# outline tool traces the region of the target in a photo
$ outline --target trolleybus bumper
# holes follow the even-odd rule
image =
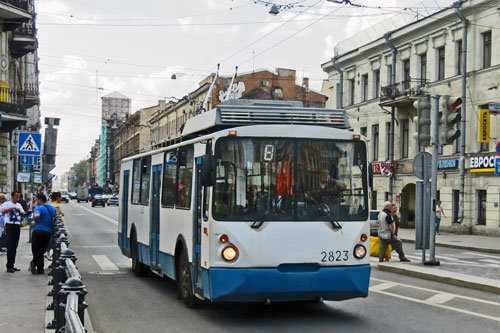
[[[371,265],[331,267],[314,266],[311,270],[309,265],[285,265],[278,268],[253,268],[249,269],[227,268],[211,268],[205,272],[204,280],[208,278],[210,290],[205,290],[205,295],[213,301],[246,302],[263,302],[267,300],[274,302],[308,300],[313,300],[321,298],[325,300],[343,300],[360,297],[366,297],[368,293]],[[203,287],[207,287],[206,282]]]

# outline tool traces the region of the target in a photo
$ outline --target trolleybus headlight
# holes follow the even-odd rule
[[[365,246],[359,244],[355,246],[354,250],[354,254],[355,258],[360,259],[364,258],[365,257],[367,252]]]
[[[233,261],[237,259],[239,254],[238,250],[235,246],[231,245],[226,247],[222,250],[222,256],[224,260],[229,261]]]

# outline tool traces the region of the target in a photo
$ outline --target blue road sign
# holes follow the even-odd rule
[[[495,163],[495,175],[500,175],[500,158],[496,158]]]
[[[26,155],[37,156],[41,155],[41,133],[19,132],[18,141],[18,155]]]
[[[28,155],[20,155],[19,157],[19,161],[21,165],[31,165],[35,164],[34,161],[34,156]]]
[[[32,173],[33,171],[33,165],[20,165],[19,168],[19,172],[26,173]]]

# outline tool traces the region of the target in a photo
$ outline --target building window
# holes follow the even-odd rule
[[[409,89],[410,87],[410,60],[408,59],[406,60],[404,60],[402,64],[403,66],[403,81],[404,89]]]
[[[380,96],[380,70],[377,70],[373,72],[374,87],[373,96],[375,98],[379,98]]]
[[[371,210],[377,210],[377,191],[372,191],[371,194]]]
[[[390,154],[391,136],[391,124],[390,122],[386,122],[386,141],[385,145],[386,149],[386,160],[389,160],[390,158]]]
[[[482,54],[483,52],[482,63],[482,68],[487,68],[491,66],[491,54],[492,50],[491,39],[492,38],[491,31],[482,34],[483,47]]]
[[[387,80],[388,84],[394,83],[396,82],[392,82],[392,65],[388,65],[387,68]]]
[[[455,223],[458,221],[459,207],[459,190],[452,190],[452,222]]]
[[[377,161],[378,160],[379,146],[379,126],[377,125],[373,125],[372,128],[372,159],[373,161]]]
[[[401,158],[406,158],[408,157],[409,145],[409,121],[408,119],[404,119],[400,121],[401,125]]]
[[[363,102],[368,100],[368,74],[364,74],[366,75],[362,75],[362,100]]]
[[[340,88],[340,83],[337,83],[336,86],[336,108],[339,109],[341,108],[341,97],[342,99]]]
[[[480,225],[486,225],[486,214],[487,202],[486,191],[484,190],[478,190],[477,193],[477,224]]]
[[[355,79],[348,80],[349,82],[349,104],[352,105],[354,104],[355,85]]]
[[[384,201],[390,201],[390,199],[389,192],[385,192],[384,195]]]
[[[361,127],[360,130],[360,134],[366,137],[367,135],[367,127]]]
[[[457,75],[461,75],[462,73],[462,40],[460,40],[456,42],[457,58],[456,71]]]
[[[445,71],[445,48],[443,47],[437,49],[438,63],[437,80],[441,80],[444,79]]]
[[[461,140],[460,137],[456,139],[453,144],[453,152],[454,154],[459,152],[460,150],[460,144]],[[460,126],[460,122],[459,122],[455,124],[454,128],[458,130]]]
[[[421,54],[419,57],[419,64],[420,68],[419,69],[419,73],[420,79],[422,84],[425,84],[425,82],[427,75],[427,61],[426,54]]]

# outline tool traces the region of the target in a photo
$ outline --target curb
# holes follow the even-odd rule
[[[441,247],[459,249],[473,251],[485,253],[500,254],[500,249],[495,249],[481,248],[462,245],[458,245],[445,243],[436,243],[436,246],[440,246]],[[407,239],[401,238],[401,240],[405,243],[410,243],[414,244],[415,240],[411,239]]]
[[[392,264],[379,263],[377,269],[382,271],[400,274],[429,280],[477,290],[500,294],[500,281],[481,277],[441,270],[433,268],[421,267],[408,264],[390,263]]]

